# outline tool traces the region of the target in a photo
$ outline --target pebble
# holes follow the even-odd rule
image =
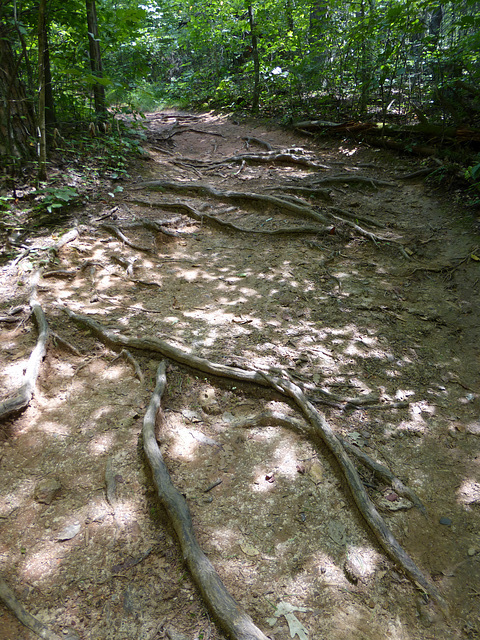
[[[53,500],[58,494],[62,487],[61,483],[57,479],[53,478],[47,478],[40,481],[36,486],[34,492],[34,498],[37,502],[46,504],[50,505]]]
[[[450,518],[446,517],[442,517],[439,519],[439,523],[442,525],[449,526],[452,524],[452,520]]]

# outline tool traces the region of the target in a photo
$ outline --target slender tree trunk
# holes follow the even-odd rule
[[[45,60],[46,38],[46,26],[45,22],[46,4],[46,0],[40,0],[38,11],[38,80],[39,84],[38,101],[38,125],[39,147],[38,155],[39,159],[38,164],[38,181],[45,181],[47,178],[47,153],[46,132],[45,109],[45,98],[46,94],[45,83]]]
[[[256,27],[253,10],[252,3],[248,2],[248,12],[251,32],[252,50],[252,56],[254,64],[254,86],[252,98],[252,111],[258,112],[260,95],[260,65],[258,47],[258,41],[256,33]]]
[[[35,148],[32,143],[35,133],[35,121],[32,103],[27,99],[24,85],[18,75],[18,71],[20,64],[20,59],[15,59],[6,25],[1,18],[0,11],[0,157],[5,165],[12,166],[18,161],[32,159],[35,154]]]
[[[103,78],[103,68],[101,54],[100,43],[98,35],[98,26],[95,0],[86,0],[87,21],[88,29],[89,50],[91,70],[93,75],[97,78]],[[94,101],[95,111],[98,117],[102,117],[107,113],[104,87],[100,82],[95,82],[93,86]]]
[[[55,104],[52,87],[52,78],[50,60],[50,54],[48,36],[48,30],[46,27],[45,32],[44,68],[45,78],[45,116],[47,132],[47,136],[51,135],[52,130],[57,124],[55,109]]]

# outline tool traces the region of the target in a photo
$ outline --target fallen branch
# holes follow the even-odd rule
[[[0,421],[4,420],[24,409],[29,405],[35,391],[36,384],[40,370],[40,366],[46,352],[46,346],[49,334],[48,324],[41,306],[36,299],[36,286],[39,276],[39,271],[34,276],[33,292],[30,301],[30,307],[38,327],[38,336],[37,343],[30,356],[24,377],[24,382],[18,391],[12,396],[0,403]]]
[[[161,410],[161,399],[166,385],[165,360],[158,367],[155,389],[143,421],[143,444],[160,500],[177,535],[184,559],[205,602],[224,631],[235,640],[268,640],[261,630],[256,627],[252,620],[239,606],[229,593],[211,563],[202,550],[195,537],[191,516],[185,499],[173,484],[156,440],[155,429],[157,415]]]
[[[260,371],[250,371],[236,367],[218,364],[188,353],[157,338],[131,338],[104,328],[94,320],[65,309],[70,318],[80,324],[89,328],[97,337],[113,345],[156,351],[176,361],[206,373],[267,386],[294,400],[306,418],[336,458],[346,478],[357,506],[379,542],[391,558],[400,566],[410,579],[436,601],[444,613],[448,616],[448,605],[437,589],[426,577],[402,548],[386,525],[370,499],[356,470],[339,439],[335,434],[323,415],[317,411],[298,386],[288,380],[270,376]]]
[[[26,610],[10,588],[4,580],[0,577],[0,599],[13,613],[20,622],[32,631],[38,636],[44,640],[61,640],[59,636],[50,630],[41,622]]]

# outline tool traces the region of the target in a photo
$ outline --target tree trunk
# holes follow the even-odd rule
[[[100,43],[98,35],[98,26],[95,0],[86,0],[87,21],[88,29],[89,50],[91,70],[93,75],[97,78],[103,78],[103,68],[101,54]],[[104,86],[99,82],[94,82],[93,86],[94,102],[95,111],[98,117],[103,117],[107,113]]]
[[[48,30],[46,27],[45,34],[44,65],[45,81],[45,116],[47,131],[47,135],[51,135],[54,127],[57,126],[57,122],[55,110],[55,104],[52,87],[52,78],[50,60],[50,54],[48,36]]]
[[[0,153],[2,165],[10,166],[14,165],[20,160],[32,159],[35,155],[34,137],[35,133],[35,120],[32,102],[27,99],[25,88],[18,74],[20,59],[15,59],[10,40],[10,34],[5,23],[0,20]]]
[[[258,111],[260,94],[260,67],[258,47],[258,41],[256,33],[256,27],[253,10],[251,1],[248,4],[248,12],[251,32],[252,50],[252,54],[254,65],[254,86],[252,98],[252,111]]]
[[[40,0],[38,11],[38,80],[39,84],[38,101],[38,124],[39,146],[38,181],[46,181],[47,177],[47,169],[46,171],[47,157],[46,128],[45,111],[45,98],[46,94],[45,85],[45,60],[46,38],[46,23],[45,18],[46,4],[46,0]]]

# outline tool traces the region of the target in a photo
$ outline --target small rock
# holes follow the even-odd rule
[[[478,551],[479,550],[474,547],[470,547],[467,552],[469,557],[475,556]]]
[[[53,500],[58,494],[62,488],[61,484],[57,479],[53,478],[47,478],[40,481],[35,488],[34,493],[34,498],[37,502],[46,504],[50,505]]]
[[[170,626],[165,628],[166,635],[169,640],[189,640],[189,637],[173,628],[173,627]]]
[[[451,526],[452,522],[452,521],[450,518],[446,517],[441,517],[439,520],[440,525]]]
[[[203,411],[209,415],[217,415],[222,412],[215,395],[215,388],[209,387],[200,393],[200,404]]]

